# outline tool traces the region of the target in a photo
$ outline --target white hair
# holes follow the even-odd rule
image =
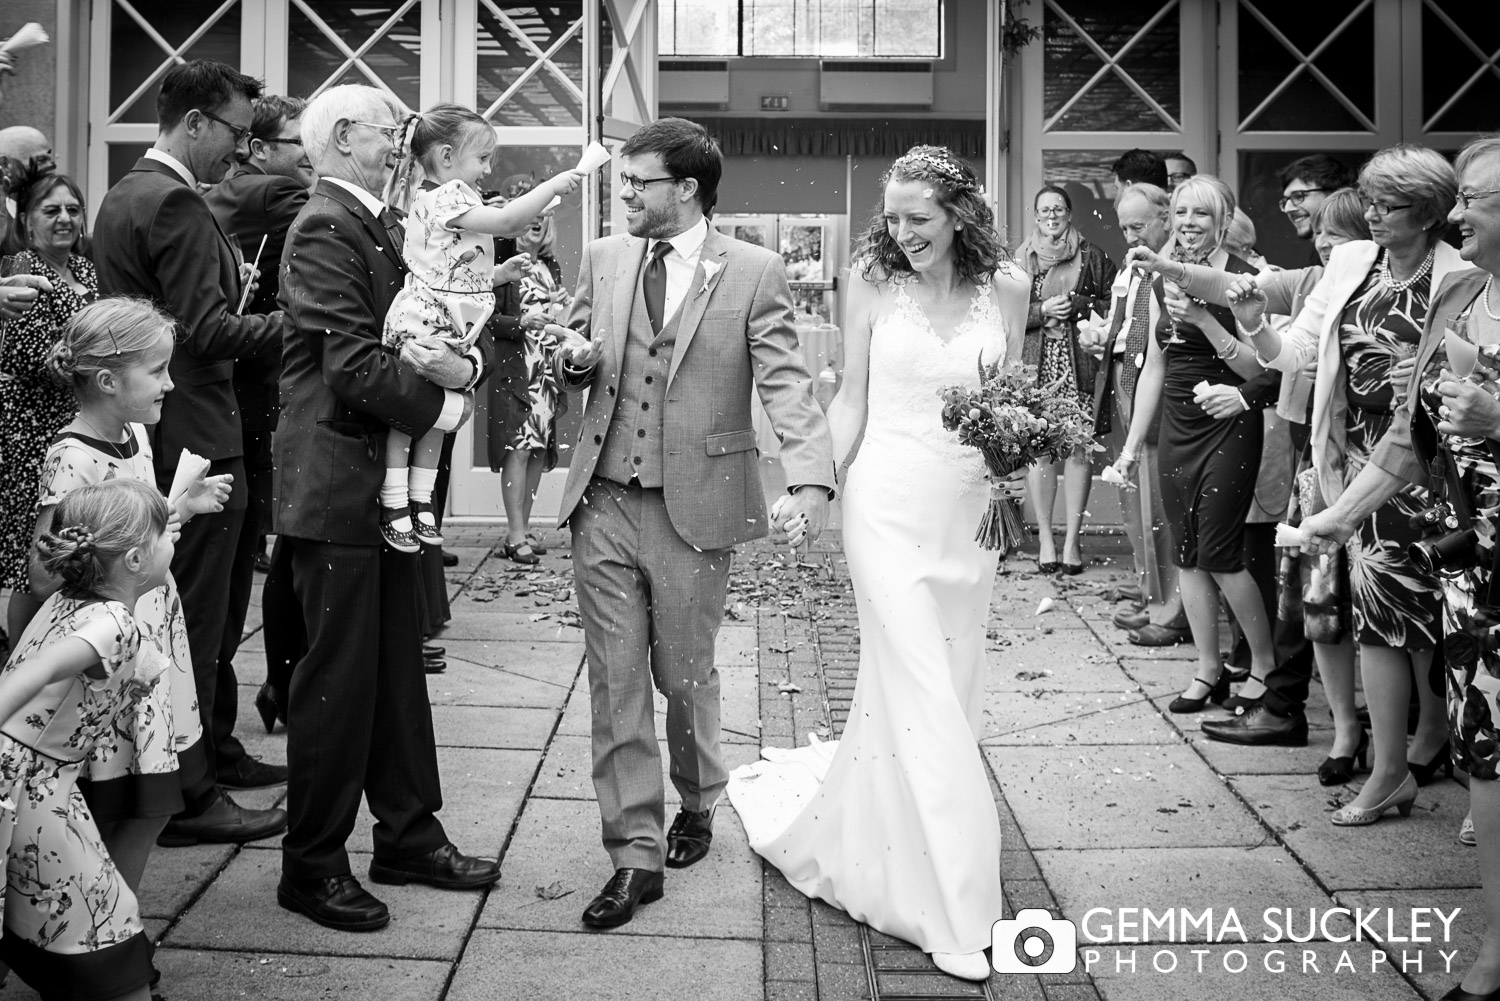
[[[388,112],[397,124],[409,113],[400,102],[385,91],[370,86],[349,84],[332,87],[324,91],[311,101],[301,115],[301,136],[307,156],[319,174],[323,173],[323,162],[330,152],[335,128],[340,121],[370,121],[379,117],[382,112]]]

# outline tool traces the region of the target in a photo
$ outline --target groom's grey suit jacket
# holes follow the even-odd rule
[[[781,443],[780,458],[788,484],[834,487],[835,475],[830,435],[798,347],[790,291],[780,256],[768,250],[724,236],[709,226],[698,265],[681,306],[662,412],[663,496],[673,527],[686,542],[702,550],[723,548],[765,536],[768,530],[752,416],[752,389],[757,389]],[[648,240],[618,234],[589,243],[584,252],[575,297],[563,324],[605,345],[594,368],[581,374],[558,362],[558,377],[570,387],[590,386],[581,433],[573,454],[561,507],[560,524],[570,519],[598,465],[601,451],[620,396],[619,384],[629,326],[639,289]]]

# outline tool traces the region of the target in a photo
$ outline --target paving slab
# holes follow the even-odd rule
[[[534,606],[525,611],[507,611],[493,608],[494,602],[480,603],[463,597],[453,604],[454,617],[433,642],[445,646],[457,641],[486,640],[510,643],[583,643],[582,628],[567,623],[557,615],[562,611],[577,611],[576,602],[554,603],[547,606]]]
[[[137,896],[141,915],[148,918],[175,919],[238,851],[237,846],[200,844],[186,847],[153,850],[148,861]]]
[[[1413,907],[1441,909],[1445,915],[1458,911],[1447,930],[1434,921],[1431,928],[1420,929],[1416,937],[1431,941],[1402,943],[1392,941],[1385,943],[1393,954],[1408,953],[1409,961],[1404,972],[1431,1001],[1439,998],[1461,980],[1477,953],[1485,926],[1482,897],[1477,887],[1469,890],[1422,890],[1396,894],[1360,891],[1343,891],[1335,895],[1338,904],[1344,907],[1389,910],[1396,915],[1395,929],[1399,936],[1413,939],[1411,917]],[[1383,934],[1378,940],[1387,942]]]
[[[989,669],[986,681],[986,692],[1019,691],[1025,692],[1051,691],[1097,692],[1122,682],[1117,662],[1088,631],[1059,629],[1051,631],[1000,628],[990,630]]]
[[[1305,998],[1320,1001],[1419,1001],[1420,995],[1392,968],[1387,958],[1377,958],[1378,948],[1365,943],[1334,944],[1316,943],[1286,947],[1256,943],[1228,945],[1204,945],[1099,947],[1099,962],[1088,964],[1096,986],[1105,1001],[1201,1001],[1206,998],[1272,999]],[[1159,973],[1152,966],[1160,952],[1160,966],[1169,970],[1176,960],[1175,972]],[[1133,974],[1124,960],[1133,949],[1136,962]],[[1193,950],[1204,950],[1203,956],[1194,955]]]
[[[575,676],[583,655],[584,648],[580,634],[575,640],[560,642],[497,638],[477,639],[450,638],[446,635],[435,641],[446,647],[446,658],[450,664],[455,660],[513,672],[528,677],[562,683],[569,681]]]
[[[243,851],[236,856],[168,933],[164,944],[173,949],[242,950],[310,956],[365,956],[456,961],[482,897],[481,891],[444,891],[412,884],[404,887],[366,885],[391,908],[391,925],[377,932],[354,934],[331,930],[281,908],[275,896],[282,862],[278,851]],[[371,856],[360,853],[350,855],[355,876],[364,881]],[[223,996],[211,993],[197,997]]]
[[[1319,786],[1315,775],[1238,776],[1230,780],[1234,789],[1276,830],[1287,846],[1331,891],[1450,888],[1477,885],[1473,850],[1458,844],[1455,836],[1468,809],[1468,791],[1448,780],[1421,789],[1412,816],[1402,819],[1393,811],[1372,826],[1336,829],[1330,822],[1331,811],[1355,797],[1357,786],[1330,789]]]
[[[504,860],[503,875],[478,918],[482,928],[537,929],[571,933],[585,931],[579,919],[583,909],[611,877],[613,869],[600,841],[598,810],[591,801],[530,799]],[[666,870],[664,899],[641,908],[630,923],[606,934],[574,939],[575,947],[586,951],[606,937],[647,936],[681,936],[705,939],[762,939],[761,862],[750,850],[742,825],[726,800],[716,813],[712,851],[705,859],[687,870]]]
[[[448,1001],[534,1001],[574,996],[608,997],[613,1001],[659,1001],[663,999],[693,999],[697,1001],[748,1001],[764,997],[761,944],[755,941],[560,932],[480,929],[474,932],[446,997]]]
[[[1023,694],[994,694],[987,698],[981,740],[986,745],[1050,745],[1063,746],[1132,743],[1175,743],[1181,740],[1176,730],[1166,723],[1133,683],[1121,676],[1122,686],[1109,691],[1087,692],[1038,692]]]
[[[547,708],[438,705],[433,707],[434,730],[439,746],[540,750],[544,748],[556,725],[559,715],[558,710]]]
[[[1268,839],[1267,831],[1192,751],[1184,745],[1144,746],[1076,747],[1065,755],[1049,747],[984,747],[984,751],[1026,841],[1033,849],[1064,848],[1086,845],[1092,848],[1129,848],[1254,845]]]
[[[1320,764],[1332,750],[1334,730],[1330,720],[1325,727],[1310,723],[1307,747],[1251,746],[1229,744],[1209,739],[1200,732],[1191,734],[1190,743],[1219,774],[1229,776],[1264,774],[1315,775]],[[1199,714],[1209,719],[1225,719],[1227,714],[1218,712],[1211,714]]]
[[[552,680],[531,669],[502,669],[464,660],[449,650],[447,670],[441,674],[428,676],[428,693],[433,705],[467,705],[528,707],[561,709],[571,689],[571,680]],[[581,649],[572,664],[576,671],[582,659]]]
[[[1225,920],[1227,911],[1232,908],[1247,934],[1258,940],[1266,929],[1261,916],[1267,908],[1293,908],[1302,915],[1311,906],[1321,912],[1335,905],[1287,851],[1273,844],[1254,848],[1178,848],[1042,850],[1033,853],[1042,875],[1060,907],[1062,916],[1082,924],[1080,938],[1096,942],[1122,943],[1141,940],[1202,942],[1211,940]],[[1211,910],[1213,927],[1206,929],[1175,923],[1184,911],[1196,917]],[[1144,929],[1140,909],[1149,909],[1159,917],[1173,915],[1173,922],[1164,928]],[[1348,935],[1353,923],[1343,920],[1327,925],[1330,935]],[[1085,914],[1098,907],[1108,912],[1083,921]]]

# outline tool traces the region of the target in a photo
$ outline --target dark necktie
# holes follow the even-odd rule
[[[1125,342],[1121,387],[1127,398],[1133,403],[1136,385],[1143,363],[1148,342],[1151,298],[1154,293],[1151,275],[1142,275],[1137,284]]]
[[[387,233],[398,253],[403,250],[405,235],[404,225],[392,209],[388,207],[381,210],[378,220]]]
[[[659,334],[663,326],[666,285],[666,270],[663,257],[673,249],[670,242],[662,239],[654,247],[644,272],[643,287],[646,311],[650,322],[653,334]]]

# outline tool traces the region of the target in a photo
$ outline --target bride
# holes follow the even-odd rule
[[[1002,248],[972,169],[943,147],[918,146],[893,163],[883,179],[884,205],[863,238],[850,283],[843,384],[828,413],[836,457],[844,459],[864,431],[843,495],[844,542],[860,621],[860,664],[854,702],[841,740],[791,751],[766,748],[763,761],[735,770],[727,790],[754,847],[805,894],[825,900],[880,931],[916,943],[953,976],[983,981],[991,970],[983,952],[1002,910],[999,821],[978,744],[984,689],[986,622],[998,555],[972,541],[990,494],[981,457],[940,425],[941,387],[977,383],[979,364],[1018,356],[1030,285]],[[993,488],[1006,496],[1020,496],[1025,470]],[[783,522],[772,512],[796,546],[806,533],[801,518]]]

